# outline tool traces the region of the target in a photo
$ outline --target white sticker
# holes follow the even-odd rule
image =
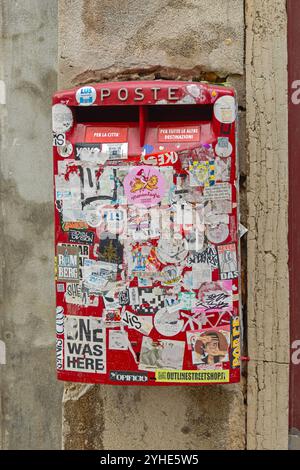
[[[127,326],[130,328],[134,329],[147,336],[148,336],[151,331],[153,327],[152,322],[152,317],[148,316],[136,315],[128,311],[124,310],[122,313],[122,322]]]
[[[57,133],[53,132],[53,143],[52,145],[56,147],[61,147],[65,146],[66,142],[66,137],[64,133]]]
[[[170,337],[177,335],[182,329],[184,324],[184,320],[181,320],[179,312],[172,309],[164,308],[159,310],[158,310],[154,317],[154,325],[157,331],[161,334],[165,336]]]
[[[64,308],[60,306],[57,306],[56,309],[56,333],[59,335],[64,333],[64,317],[65,319],[64,312]]]
[[[67,315],[65,321],[65,345],[64,352],[65,370],[92,373],[106,373],[106,329],[103,323],[102,319],[94,317],[85,317],[73,315]]]
[[[72,128],[73,122],[73,117],[71,109],[67,106],[59,103],[52,106],[52,128],[55,133],[63,133],[67,131]]]
[[[229,96],[227,95],[221,97],[217,99],[214,105],[214,114],[216,118],[219,122],[229,124],[234,122],[235,120],[235,100],[233,96]]]
[[[96,98],[96,91],[94,87],[89,86],[85,86],[77,90],[76,95],[76,99],[78,104],[84,106],[89,106],[93,104],[95,102]]]
[[[109,330],[109,349],[114,350],[127,350],[128,348],[128,334],[126,331],[122,330]]]
[[[73,150],[73,145],[68,141],[66,141],[64,145],[60,146],[58,146],[58,150],[57,148],[58,153],[61,157],[66,158],[70,156],[72,154]]]
[[[232,153],[232,146],[230,142],[229,141],[228,137],[219,137],[218,140],[217,144],[215,147],[215,153],[220,157],[224,157],[222,158],[229,157]]]
[[[206,234],[207,238],[210,242],[218,244],[224,242],[227,238],[229,234],[229,226],[225,224],[221,223],[220,224],[207,226],[206,230]]]

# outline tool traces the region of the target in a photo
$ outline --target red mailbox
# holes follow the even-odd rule
[[[58,378],[66,381],[130,385],[195,385],[238,382],[240,378],[240,343],[238,235],[238,189],[236,155],[236,105],[234,89],[225,86],[202,83],[163,81],[119,82],[90,85],[58,92],[53,96],[53,126],[56,262],[56,322],[57,334],[56,353]]]

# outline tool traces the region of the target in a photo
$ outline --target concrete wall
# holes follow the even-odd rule
[[[286,449],[288,445],[289,345],[289,291],[288,268],[288,185],[287,72],[287,17],[285,0],[246,0],[247,33],[246,38],[246,69],[247,133],[249,169],[247,198],[249,211],[248,224],[249,229],[247,254],[248,262],[248,342],[250,359],[248,371],[247,445],[249,449]]]
[[[130,0],[121,2],[114,0],[60,0],[59,5],[59,86],[64,88],[95,81],[158,78],[231,81],[239,90],[240,106],[244,107],[244,83],[243,79],[244,49],[244,21],[243,2],[238,0],[153,0],[145,7],[144,0]],[[65,449],[241,449],[245,446],[245,414],[243,386],[176,387],[156,389],[137,387],[113,387],[66,384],[63,403],[63,443]],[[243,147],[243,126],[241,126],[240,139]],[[244,171],[247,166],[242,158]]]
[[[54,287],[53,208],[51,120],[51,95],[57,86],[57,4],[55,0],[28,0],[16,1],[6,0],[1,2],[0,11],[0,80],[2,91],[0,103],[1,207],[0,223],[1,229],[1,294],[0,339],[6,343],[6,365],[0,365],[0,430],[1,434],[0,447],[7,449],[58,449],[61,445],[61,402],[62,388],[55,378],[55,356]]]

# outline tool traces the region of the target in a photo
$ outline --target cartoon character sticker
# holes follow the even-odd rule
[[[128,203],[143,206],[148,208],[157,205],[162,199],[165,193],[165,182],[163,176],[157,168],[145,166],[132,167],[133,168],[124,179],[124,185],[125,193],[128,199]]]

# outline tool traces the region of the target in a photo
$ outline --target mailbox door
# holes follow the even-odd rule
[[[235,130],[236,110],[234,89],[200,83],[155,81],[102,84],[58,92],[53,99],[53,132],[55,197],[57,373],[60,380],[121,385],[196,385],[237,382],[240,378],[239,252],[238,237],[238,195]]]

